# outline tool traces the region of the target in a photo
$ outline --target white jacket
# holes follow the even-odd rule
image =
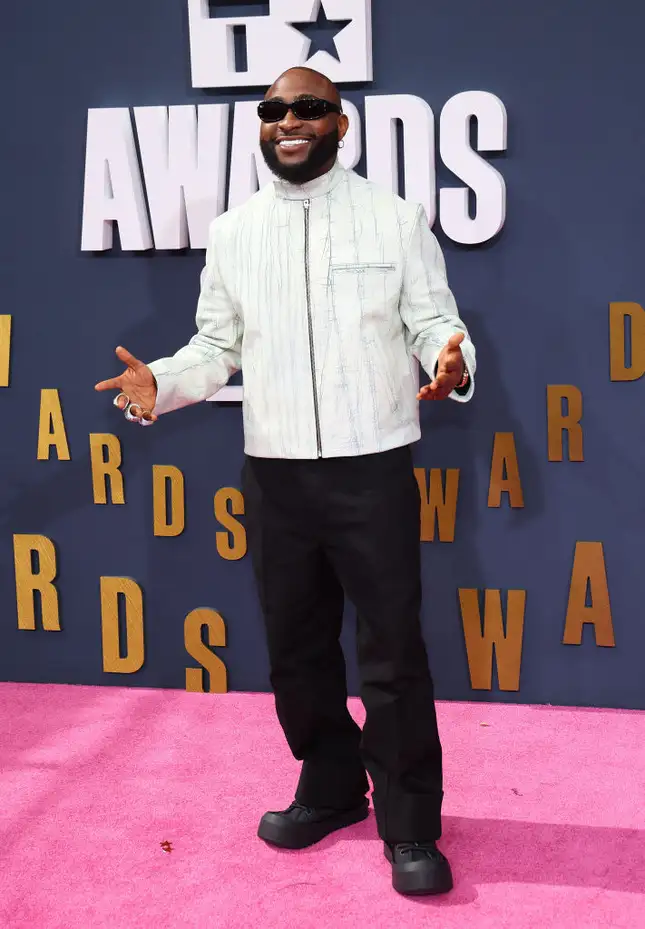
[[[212,397],[238,369],[243,368],[245,452],[252,457],[306,459],[372,454],[410,443],[420,439],[417,358],[431,377],[440,351],[456,331],[467,334],[461,346],[473,382],[476,364],[475,351],[447,283],[443,255],[422,207],[407,202],[336,163],[329,173],[299,187],[275,180],[242,205],[218,217],[211,225],[196,318],[198,333],[175,356],[150,363],[158,384],[157,415]],[[466,395],[451,398],[462,401],[471,399],[473,383]]]

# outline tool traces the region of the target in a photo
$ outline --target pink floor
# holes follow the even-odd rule
[[[445,834],[442,843],[455,871],[456,889],[446,898],[408,900],[395,895],[372,818],[301,853],[272,850],[255,838],[258,816],[265,810],[289,804],[298,768],[284,746],[269,696],[233,694],[218,696],[126,689],[0,684],[0,927],[32,929],[172,929],[176,927],[281,929],[317,927],[437,927],[441,929],[616,929],[645,927],[645,713],[443,703],[439,709],[446,764]],[[352,710],[361,721],[361,706],[353,701]],[[173,844],[170,854],[160,848],[165,840]]]

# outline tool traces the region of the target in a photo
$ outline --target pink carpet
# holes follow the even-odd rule
[[[267,808],[280,808],[290,802],[298,767],[286,751],[268,695],[193,695],[175,691],[0,684],[0,926],[4,929],[172,929],[176,927],[286,929],[420,926],[441,929],[641,929],[645,924],[645,713],[473,704],[440,704],[439,711],[446,763],[445,833],[442,845],[455,871],[456,889],[446,898],[409,900],[394,894],[373,817],[300,853],[274,851],[255,838],[258,817]],[[352,710],[361,722],[361,706],[353,701]],[[161,842],[171,842],[172,852],[163,852]]]

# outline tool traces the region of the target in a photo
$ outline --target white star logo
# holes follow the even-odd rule
[[[281,72],[291,67],[305,64],[324,73],[333,81],[339,84],[372,81],[372,47],[371,0],[293,0],[271,0],[255,4],[258,11],[255,15],[232,16],[232,5],[220,3],[216,0],[187,0],[188,10],[192,81],[194,87],[208,88],[263,87],[270,85]]]

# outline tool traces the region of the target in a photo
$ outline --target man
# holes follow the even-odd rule
[[[377,827],[392,868],[394,888],[404,894],[438,894],[452,889],[451,867],[435,845],[441,833],[442,759],[430,672],[420,624],[420,502],[409,446],[420,438],[418,399],[471,398],[476,354],[446,281],[444,259],[422,210],[344,169],[336,158],[349,124],[336,89],[322,74],[298,67],[280,76],[259,106],[262,154],[277,179],[243,205],[217,218],[211,225],[197,311],[197,334],[175,355],[146,366],[120,347],[116,354],[128,366],[122,375],[96,385],[98,390],[119,389],[115,403],[130,420],[150,425],[163,413],[210,398],[242,366],[244,373],[245,464],[243,477],[249,544],[265,623],[277,713],[293,755],[303,762],[294,802],[287,810],[265,814],[258,835],[275,846],[300,849],[368,816],[368,772],[372,780]],[[362,734],[348,712],[345,666],[339,643],[345,593],[358,613],[358,656],[366,721]],[[416,357],[433,379],[419,393]]]

